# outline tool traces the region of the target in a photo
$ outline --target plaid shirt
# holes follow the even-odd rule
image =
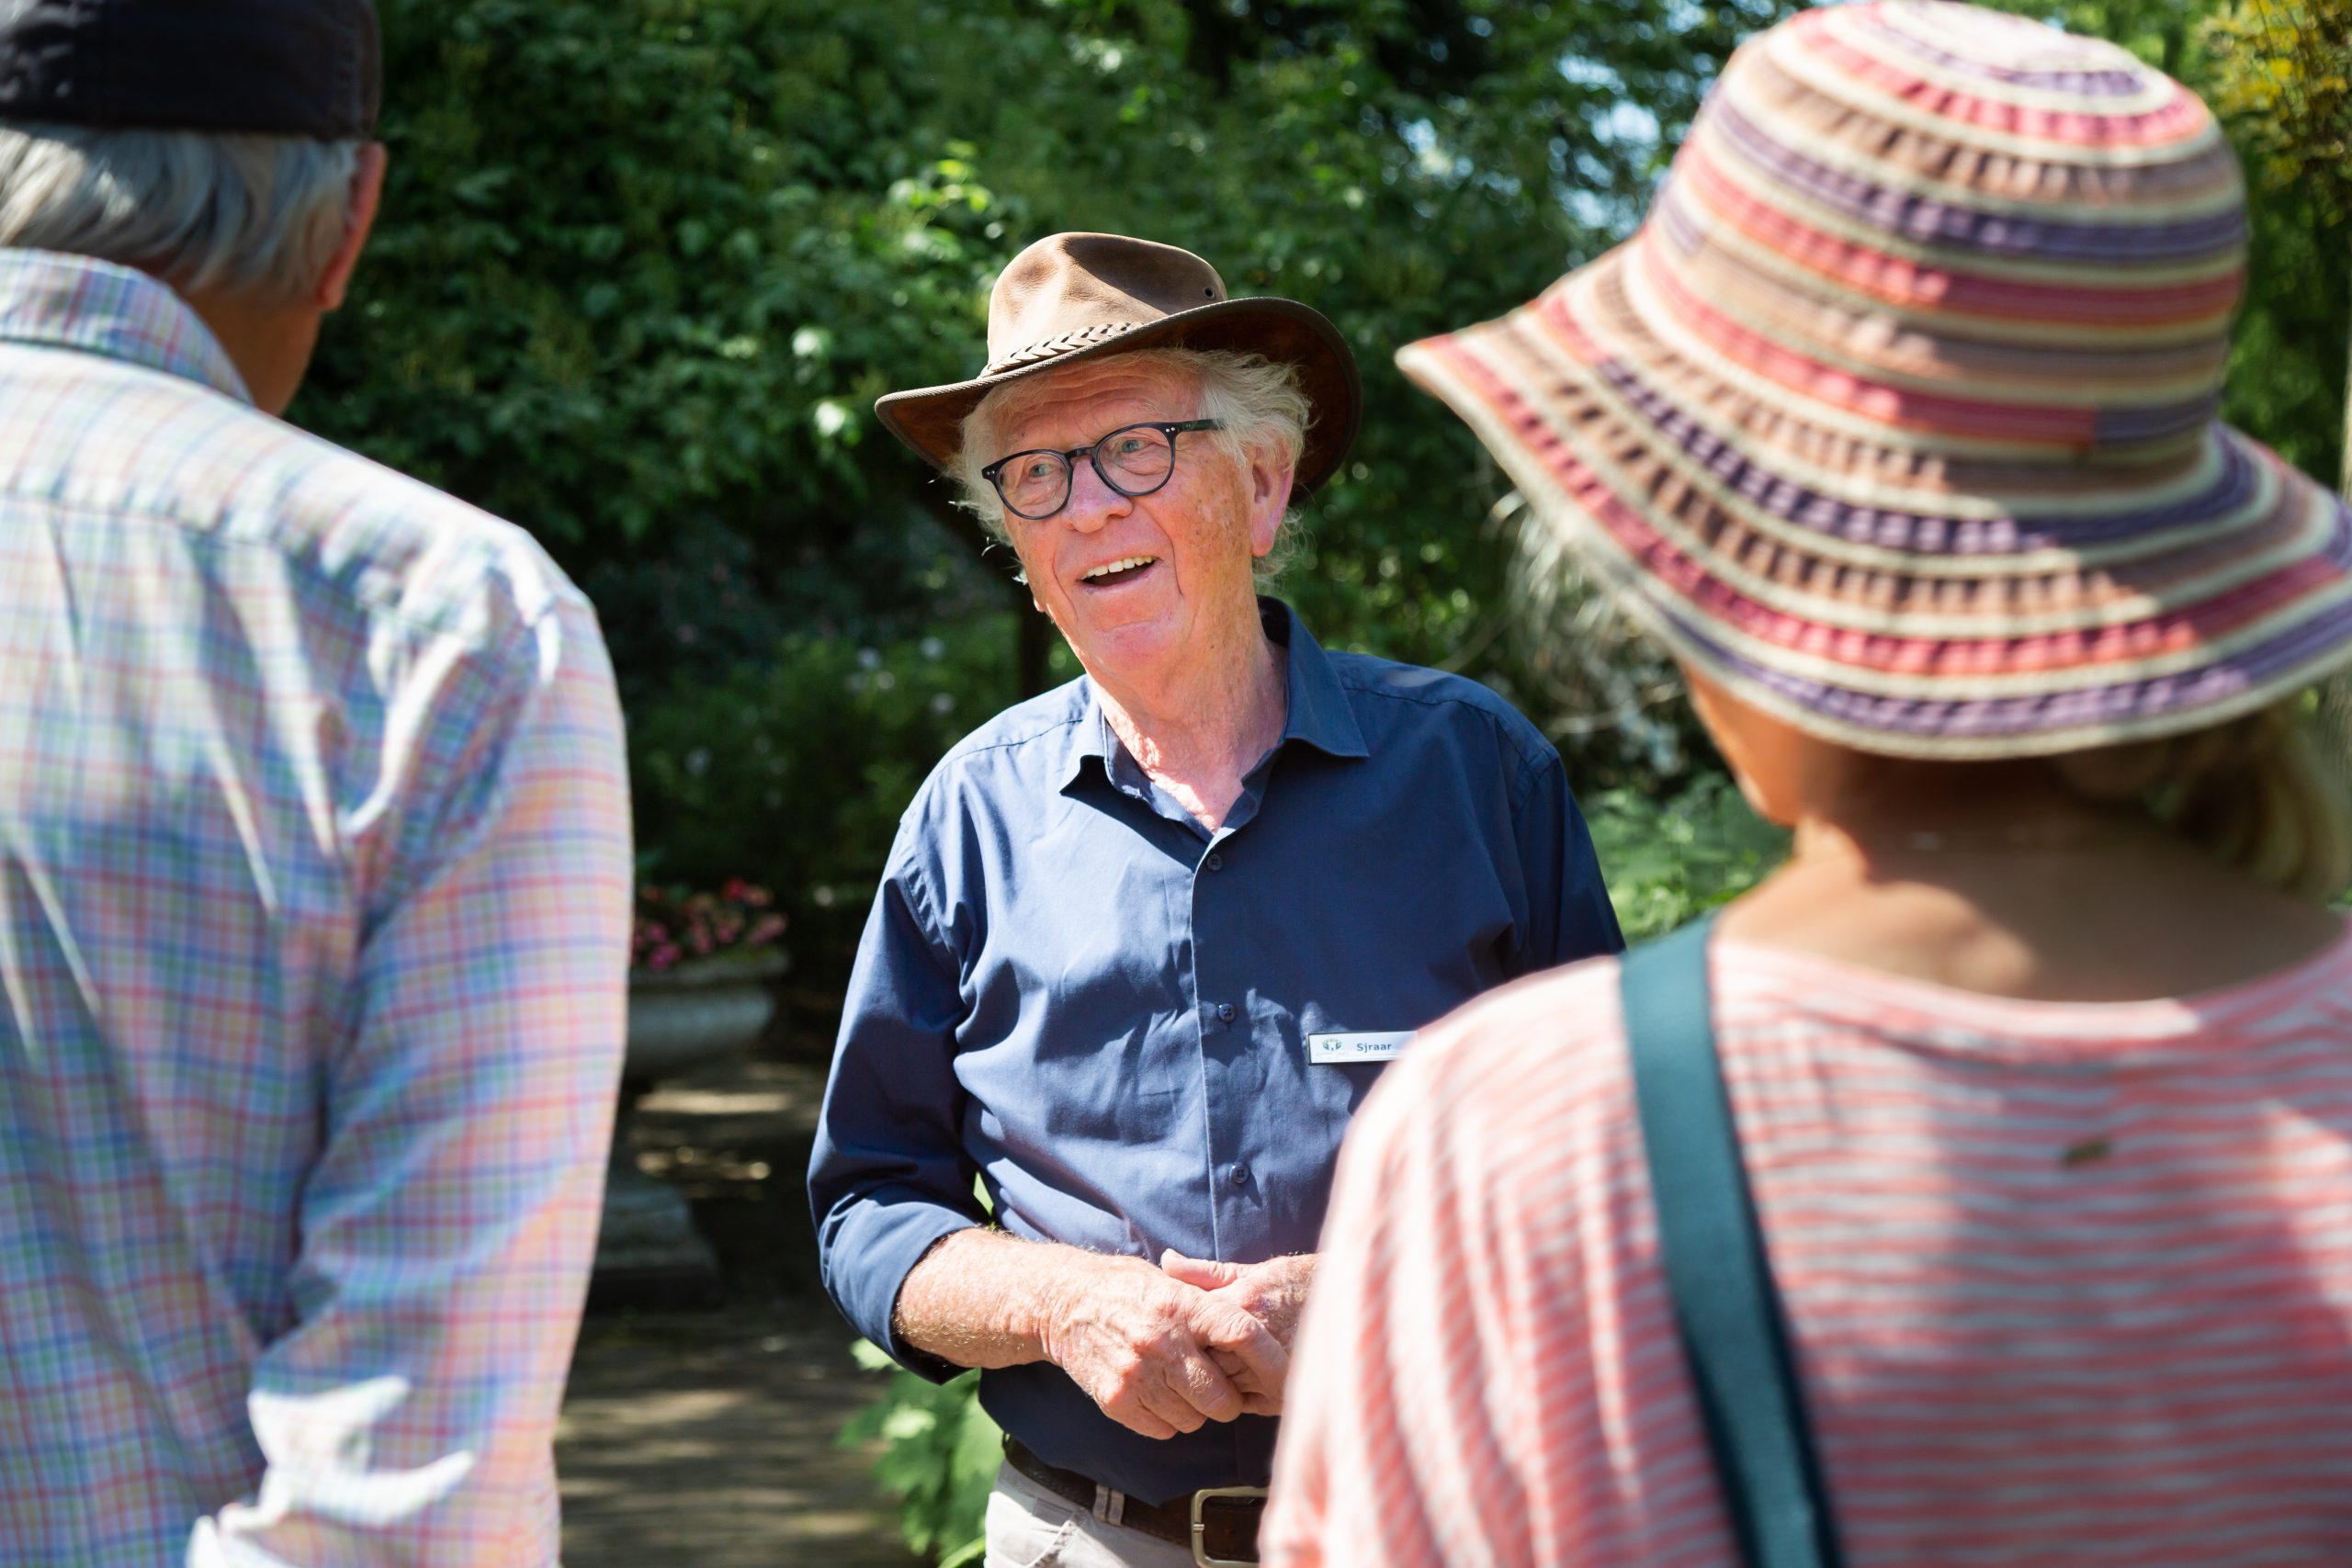
[[[519,531],[255,412],[219,344],[171,291],[139,274],[75,257],[0,250],[0,1563],[78,1568],[304,1564],[553,1564],[559,1547],[550,1440],[594,1243],[623,1025],[630,867],[622,739],[608,663],[590,606]]]

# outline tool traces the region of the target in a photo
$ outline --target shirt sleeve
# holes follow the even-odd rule
[[[256,1495],[195,1526],[190,1568],[279,1568],[295,1564],[552,1566],[558,1554],[552,1438],[593,1256],[624,1038],[631,867],[625,753],[609,660],[585,602],[566,598],[484,652],[423,644],[389,695],[386,773],[402,779],[378,829],[390,839],[364,921],[346,1033],[324,1063],[324,1145],[300,1197],[294,1326],[260,1353],[248,1401],[251,1425],[266,1464]]]
[[[966,1012],[958,963],[921,890],[911,861],[917,835],[905,824],[865,927],[849,986],[844,1017],[812,1156],[808,1183],[827,1292],[857,1330],[907,1368],[933,1382],[944,1382],[965,1370],[912,1348],[896,1333],[893,1317],[899,1292],[916,1264],[944,1235],[986,1223],[973,1190],[978,1169],[964,1149],[960,1133],[966,1098],[955,1072],[956,1032]]]
[[[1546,744],[1524,767],[1512,822],[1529,904],[1528,928],[1509,971],[1513,978],[1585,958],[1619,953],[1625,946],[1587,826],[1570,789],[1559,754]]]

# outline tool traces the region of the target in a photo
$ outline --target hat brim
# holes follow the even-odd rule
[[[958,454],[963,421],[983,399],[1001,387],[1089,360],[1159,346],[1257,354],[1296,367],[1313,414],[1294,482],[1294,495],[1312,491],[1339,470],[1359,430],[1362,407],[1361,380],[1354,356],[1336,327],[1320,313],[1301,303],[1275,297],[1223,300],[1170,315],[1106,339],[1046,355],[1014,367],[956,383],[887,394],[876,402],[876,413],[885,427],[936,468],[945,468]]]
[[[1746,701],[1812,733],[1868,751],[1954,761],[2056,753],[2198,729],[2278,702],[2352,660],[2352,509],[2266,448],[2217,421],[2138,460],[2052,462],[2018,442],[1928,440],[1872,416],[1839,419],[1764,384],[1731,385],[1670,341],[1656,309],[1637,309],[1639,236],[1504,318],[1406,346],[1399,367],[1470,423],[1532,507],[1606,592],[1676,656]]]

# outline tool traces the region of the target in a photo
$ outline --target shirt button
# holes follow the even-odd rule
[[[1218,1004],[1216,1015],[1220,1021],[1229,1023],[1236,1019],[1237,1010],[1232,1003]]]
[[[1227,1179],[1230,1185],[1237,1189],[1244,1188],[1249,1184],[1250,1173],[1247,1165],[1236,1164],[1228,1168]]]
[[[1207,869],[1212,872],[1221,871],[1223,863],[1221,854],[1213,852],[1208,857],[1206,863]]]

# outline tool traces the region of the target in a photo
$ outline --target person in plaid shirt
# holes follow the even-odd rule
[[[365,242],[380,187],[375,21],[364,0],[169,6],[33,0],[0,7],[0,1562],[60,1568],[555,1563],[559,1547],[551,1437],[592,1255],[623,1033],[630,861],[621,724],[605,650],[588,603],[520,531],[278,422]]]

